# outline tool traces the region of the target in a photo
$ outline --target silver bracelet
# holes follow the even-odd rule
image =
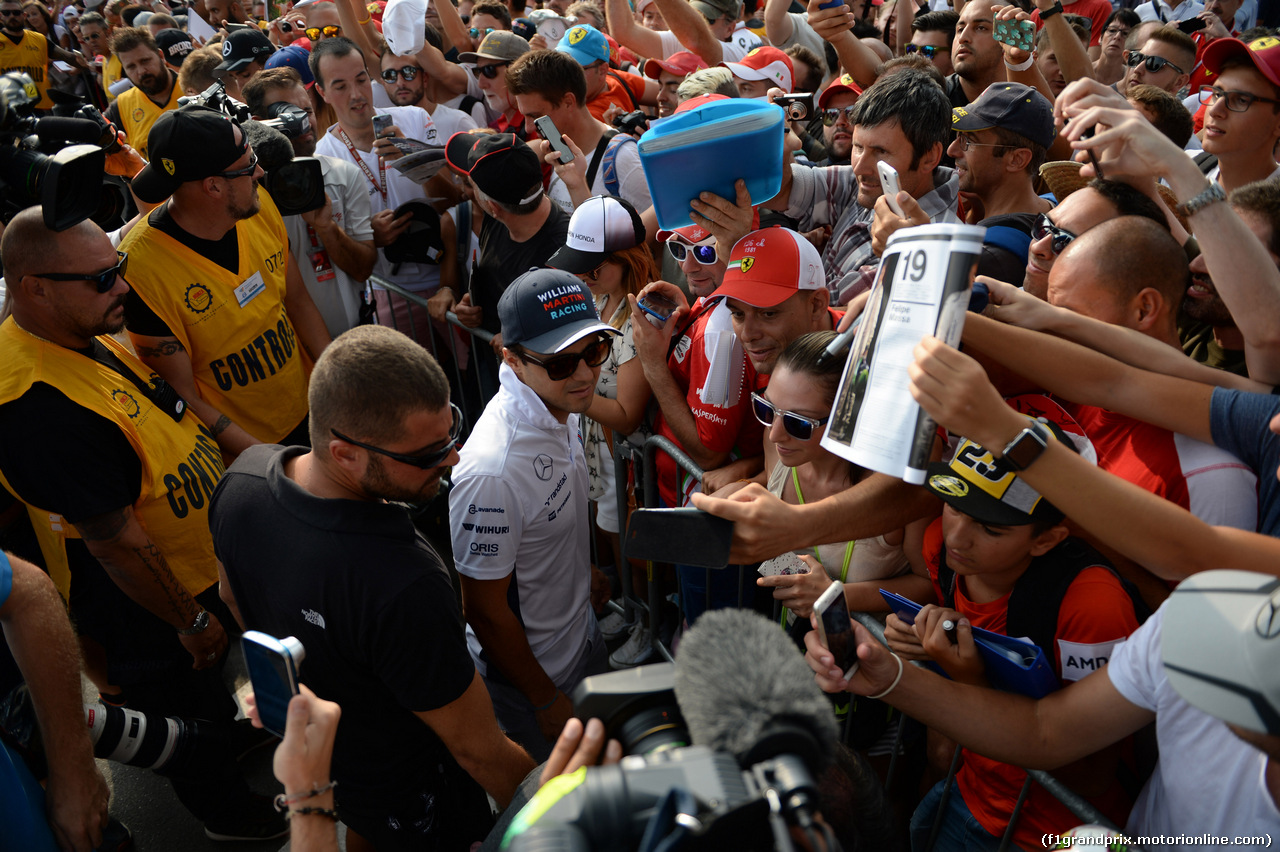
[[[877,695],[868,696],[868,698],[877,700],[883,698],[889,694],[900,682],[904,672],[904,664],[902,658],[896,654],[891,654],[898,663],[898,670],[897,675],[889,687]]]

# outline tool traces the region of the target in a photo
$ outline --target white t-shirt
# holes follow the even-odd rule
[[[761,45],[759,38],[744,26],[735,30],[729,42],[722,42],[722,62],[739,62],[753,49]],[[668,58],[675,53],[688,50],[671,31],[662,31],[657,34],[660,35],[663,52],[662,58]]]
[[[1166,608],[1162,606],[1148,621],[1116,649],[1105,671],[1116,689],[1133,704],[1155,712],[1159,757],[1154,773],[1140,793],[1125,830],[1131,836],[1248,836],[1280,832],[1280,812],[1265,786],[1264,771],[1268,760],[1262,752],[1233,735],[1225,723],[1193,707],[1172,688],[1165,673],[1162,651],[1162,620]],[[1199,849],[1203,846],[1187,844],[1160,848]]]
[[[363,282],[354,280],[330,259],[325,272],[326,280],[319,281],[314,257],[325,248],[318,234],[313,237],[301,215],[284,216],[291,250],[308,291],[324,319],[330,335],[334,337],[358,324]],[[348,161],[327,156],[319,156],[326,194],[330,199],[333,220],[355,241],[372,240],[371,216],[366,181],[359,169]]]
[[[1143,0],[1133,9],[1142,22],[1152,21],[1173,22],[1186,20],[1196,16],[1204,10],[1204,4],[1198,0],[1185,0],[1181,3],[1173,4],[1160,0]]]
[[[590,562],[588,512],[588,478],[579,415],[571,414],[563,425],[554,418],[539,397],[504,363],[500,368],[500,390],[485,408],[453,469],[449,516],[456,568],[462,575],[480,580],[497,580],[512,575],[519,604],[519,615],[531,649],[544,671],[562,690],[572,685],[563,682],[587,649],[588,637],[597,628],[590,604]],[[468,624],[467,640],[478,671],[488,674],[479,641]]]
[[[638,146],[629,141],[614,142],[616,153],[614,159],[618,188],[617,194],[632,205],[640,214],[653,205],[638,153]],[[548,188],[547,193],[551,200],[572,216],[574,207],[567,188],[559,176],[553,173]],[[606,186],[605,164],[602,159],[590,188],[591,196],[610,194]],[[593,160],[595,152],[587,157],[588,167]],[[610,152],[606,149],[601,157]]]
[[[779,49],[784,51],[793,46],[799,44],[813,51],[820,57],[824,56],[824,41],[809,24],[806,13],[786,12],[792,24],[792,33],[789,38],[774,45]]]
[[[422,186],[410,180],[388,164],[385,169],[385,178],[381,177],[377,155],[371,151],[367,152],[354,149],[368,170],[360,169],[352,152],[337,134],[337,124],[331,126],[317,144],[316,153],[329,156],[355,164],[365,180],[372,215],[386,209],[395,209],[405,202],[428,199]],[[383,250],[379,248],[378,259],[374,268],[374,274],[388,279],[410,291],[426,293],[432,292],[439,287],[439,267],[431,264],[403,263],[395,275],[391,275],[391,264],[387,262]],[[442,137],[428,112],[416,106],[386,108],[379,111],[392,116],[394,125],[406,136],[429,144],[444,144],[447,140]],[[380,182],[385,180],[386,196],[380,193],[368,176]]]
[[[438,104],[431,117],[436,127],[440,144],[444,144],[454,133],[473,130],[479,126],[473,117],[464,112],[442,104]]]

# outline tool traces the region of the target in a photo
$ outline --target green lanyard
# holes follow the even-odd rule
[[[846,582],[847,574],[856,542],[851,540],[847,542],[840,578],[841,583]],[[798,501],[801,505],[805,503],[798,479],[796,468],[792,466],[791,470],[792,480]],[[783,607],[781,618],[781,624],[785,629],[789,611],[787,607]],[[822,565],[822,559],[816,545],[813,549],[815,559]]]

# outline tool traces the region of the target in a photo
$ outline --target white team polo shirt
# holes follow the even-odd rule
[[[457,571],[477,580],[497,580],[514,573],[513,609],[524,626],[531,650],[548,676],[559,684],[585,652],[595,616],[590,606],[590,564],[588,510],[588,475],[578,415],[570,414],[566,423],[559,423],[536,394],[504,363],[500,368],[500,390],[485,408],[453,469],[450,502],[451,535]],[[468,624],[468,645],[480,673],[487,675],[479,641]]]

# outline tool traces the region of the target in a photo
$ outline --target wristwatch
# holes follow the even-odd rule
[[[184,636],[195,635],[201,633],[208,627],[210,620],[210,614],[207,609],[202,609],[197,615],[192,625],[188,628],[176,630],[178,634]]]
[[[1002,457],[1010,467],[1017,471],[1024,470],[1037,460],[1044,451],[1052,437],[1046,428],[1039,422],[1033,421],[1006,445],[1002,453]]]
[[[1056,0],[1053,6],[1046,10],[1040,10],[1040,18],[1042,22],[1046,21],[1055,15],[1063,13],[1064,9],[1061,0]]]
[[[1212,181],[1206,189],[1189,200],[1175,206],[1174,211],[1185,218],[1189,218],[1201,210],[1213,204],[1227,200],[1226,194],[1222,186],[1216,181]]]

